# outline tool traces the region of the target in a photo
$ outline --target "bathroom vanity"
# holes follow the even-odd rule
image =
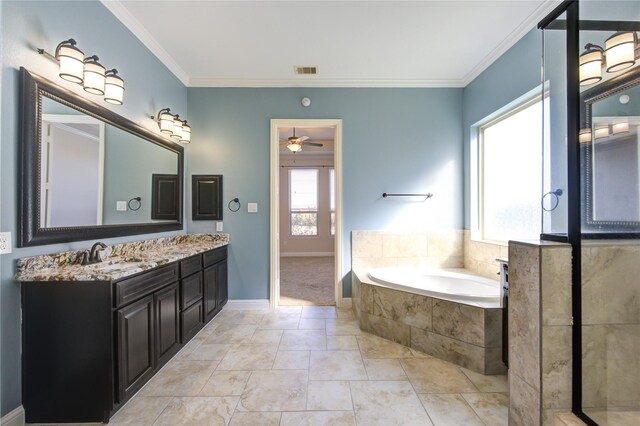
[[[23,401],[27,423],[105,422],[220,311],[227,301],[227,254],[228,236],[223,234],[187,235],[123,244],[107,248],[102,262],[84,266],[77,264],[82,252],[70,252],[19,260],[16,279],[22,282],[22,303]]]

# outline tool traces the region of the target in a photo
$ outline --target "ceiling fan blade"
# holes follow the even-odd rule
[[[309,139],[309,137],[307,136],[302,136],[297,139],[300,141],[305,141]]]
[[[319,147],[323,147],[324,145],[320,143],[310,142],[305,142],[304,145],[311,146]]]

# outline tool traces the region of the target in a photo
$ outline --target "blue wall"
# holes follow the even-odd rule
[[[187,110],[187,90],[145,46],[98,1],[62,2],[3,1],[1,26],[3,47],[2,67],[1,146],[0,156],[1,184],[0,223],[2,231],[11,231],[14,239],[13,253],[1,256],[0,296],[1,326],[0,415],[4,415],[21,404],[20,323],[20,288],[12,279],[15,269],[15,258],[89,247],[92,241],[19,249],[15,248],[18,208],[17,199],[18,129],[18,108],[20,104],[18,86],[18,68],[22,66],[80,94],[144,126],[157,131],[157,126],[148,117],[167,105],[185,117]],[[111,106],[95,96],[86,94],[80,87],[57,78],[55,63],[36,53],[35,48],[41,46],[52,53],[60,41],[73,37],[77,40],[81,49],[88,55],[97,54],[105,66],[118,68],[126,83],[125,102],[123,106]],[[108,244],[154,237],[158,234],[105,240]]]
[[[464,88],[463,95],[463,110],[462,119],[464,147],[464,227],[469,230],[470,224],[470,151],[471,127],[478,122],[540,85],[541,79],[541,64],[542,46],[541,31],[533,29],[506,52],[488,68]]]
[[[270,119],[335,118],[343,120],[343,256],[344,296],[350,296],[350,234],[352,230],[457,229],[462,228],[463,146],[460,118],[462,113],[462,89],[228,89],[190,88],[188,92],[190,123],[193,127],[192,142],[188,150],[189,174],[223,174],[225,204],[224,221],[225,231],[231,234],[229,270],[230,299],[265,299],[269,297],[269,170]],[[428,202],[420,203],[380,198],[383,192],[431,192],[436,195]],[[188,221],[188,232],[213,231],[213,223]],[[233,213],[226,209],[226,201],[238,196],[244,206],[240,212]],[[258,214],[246,213],[246,202],[258,202]],[[308,109],[299,105],[302,96],[309,96],[313,103]]]

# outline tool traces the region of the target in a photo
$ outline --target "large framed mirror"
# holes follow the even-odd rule
[[[20,230],[18,242],[21,247],[84,240],[178,230],[183,229],[183,147],[160,136],[111,111],[51,82],[21,67],[21,89]],[[169,219],[158,219],[152,216],[153,176],[160,174],[177,178],[174,211],[178,213]]]
[[[625,73],[600,84],[582,93],[581,100],[582,112],[581,116],[582,126],[580,137],[582,150],[583,192],[582,196],[583,208],[583,232],[628,233],[640,233],[640,67],[636,67]]]

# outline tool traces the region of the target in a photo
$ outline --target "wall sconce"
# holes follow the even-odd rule
[[[124,80],[117,75],[117,70],[113,69],[108,71],[98,62],[99,58],[95,55],[85,58],[84,53],[77,47],[75,39],[68,39],[58,44],[55,51],[55,55],[52,55],[41,48],[36,49],[38,53],[46,56],[55,61],[59,64],[59,76],[63,79],[82,85],[85,91],[97,95],[104,96],[104,100],[109,103],[119,105],[123,105],[124,85]]]
[[[156,120],[161,132],[177,140],[182,143],[187,144],[191,142],[191,127],[188,125],[186,120],[181,120],[178,114],[174,115],[171,113],[170,108],[162,108],[155,117],[151,116],[150,118]]]
[[[606,72],[610,73],[619,72],[632,66],[636,63],[635,52],[638,43],[638,39],[635,31],[629,32],[617,32],[606,40],[604,49],[600,46],[591,43],[585,44],[585,51],[580,56],[579,65],[580,79],[580,85],[588,85],[596,83],[602,80],[602,74],[603,62],[606,62]]]

